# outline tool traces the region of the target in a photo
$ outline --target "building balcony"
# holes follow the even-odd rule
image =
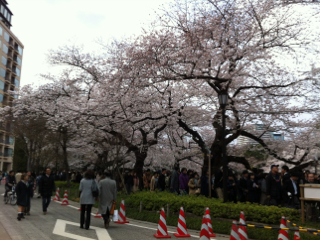
[[[11,84],[11,82],[9,76],[6,76],[5,79],[6,83]]]
[[[13,55],[11,51],[7,53],[7,57],[10,59],[13,59]]]
[[[15,45],[14,50],[17,54],[19,54],[19,50],[17,46],[16,47]]]
[[[7,70],[12,71],[12,69],[11,64],[7,64],[6,66]]]
[[[4,153],[0,152],[0,157],[3,157],[4,155]]]
[[[13,50],[14,50],[14,46],[12,42],[10,40],[9,44],[9,48]]]

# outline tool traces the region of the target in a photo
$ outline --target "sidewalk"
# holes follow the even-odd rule
[[[1,240],[12,240],[5,229],[4,228],[2,224],[1,223],[0,221],[0,232]]]

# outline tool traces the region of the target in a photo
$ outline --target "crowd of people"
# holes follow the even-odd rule
[[[38,198],[42,198],[42,209],[43,215],[46,215],[51,201],[52,196],[56,190],[55,181],[59,180],[62,181],[66,181],[66,175],[65,170],[58,174],[52,173],[50,168],[47,168],[46,171],[42,172],[37,176],[31,172],[23,173],[19,170],[17,174],[12,170],[6,173],[1,174],[1,180],[5,179],[5,189],[4,200],[6,200],[8,194],[14,186],[17,197],[17,201],[18,211],[17,220],[21,221],[26,215],[30,215],[31,203],[31,198],[33,197],[35,188],[36,187],[38,191]],[[83,228],[87,230],[90,228],[91,210],[96,201],[99,200],[99,212],[103,217],[105,228],[109,228],[110,218],[110,214],[116,201],[117,195],[117,188],[116,181],[111,179],[111,174],[107,171],[97,175],[93,170],[88,170],[83,173],[78,172],[73,179],[72,176],[73,173],[69,173],[72,180],[76,183],[79,179],[79,186],[81,210],[80,215],[80,228]]]
[[[0,178],[5,179],[5,198],[14,185],[16,187],[18,211],[18,220],[25,218],[24,216],[30,214],[31,204],[30,200],[33,196],[35,187],[37,187],[38,193],[38,198],[42,197],[42,211],[45,216],[51,200],[52,195],[55,191],[55,181],[66,181],[68,174],[71,181],[80,183],[79,191],[81,192],[80,197],[81,210],[80,221],[80,227],[88,229],[90,225],[90,221],[91,209],[98,197],[93,194],[93,185],[95,185],[100,199],[99,212],[102,214],[105,224],[106,229],[109,225],[110,211],[115,200],[116,202],[117,191],[125,190],[129,194],[140,190],[149,191],[167,191],[175,194],[184,195],[197,195],[209,196],[209,181],[211,181],[212,188],[210,189],[212,197],[223,199],[223,169],[213,174],[209,177],[209,171],[205,171],[201,176],[195,171],[184,168],[180,169],[176,166],[172,172],[163,168],[161,171],[151,172],[148,168],[143,175],[141,184],[138,177],[133,171],[127,170],[122,175],[116,174],[115,180],[112,180],[109,172],[98,173],[91,170],[84,172],[78,172],[72,171],[67,174],[65,170],[53,173],[48,169],[37,176],[33,173],[29,172],[25,173],[11,171],[7,173],[2,173]],[[244,169],[241,176],[234,171],[229,170],[227,183],[227,194],[229,202],[245,202],[256,203],[264,205],[272,205],[298,209],[300,208],[300,184],[319,184],[320,177],[309,171],[302,172],[302,171],[291,172],[287,166],[283,166],[279,172],[279,165],[272,165],[268,174],[262,170],[254,169],[251,173]],[[315,208],[315,203],[308,202],[306,207],[307,211],[307,217],[310,218]]]

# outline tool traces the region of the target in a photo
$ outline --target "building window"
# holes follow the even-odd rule
[[[2,68],[0,70],[0,77],[1,75],[4,79],[5,78],[6,72],[6,70]]]
[[[8,22],[11,22],[11,14],[9,12],[7,18]]]
[[[4,82],[0,80],[0,89],[3,90],[4,90],[5,84]]]
[[[6,32],[4,32],[4,38],[9,44],[10,38],[10,37],[8,33]]]
[[[13,149],[9,148],[5,148],[4,155],[6,157],[12,157],[13,153]]]
[[[19,46],[18,45],[18,49],[19,55],[23,56],[22,55],[23,51],[21,47]]]
[[[14,83],[14,85],[18,88],[19,88],[19,84],[21,84],[18,82],[20,81],[15,78]]]
[[[7,46],[4,44],[3,45],[3,52],[7,54],[8,54],[8,50],[9,50]]]
[[[0,92],[0,101],[2,104],[3,100],[3,96]]]
[[[19,78],[20,76],[20,69],[16,68],[15,71],[16,74]]]
[[[3,31],[3,29],[0,25],[0,34],[2,37]]]
[[[5,6],[1,5],[1,9],[0,11],[4,16],[4,7]]]
[[[4,17],[7,18],[7,16],[8,12],[6,8],[4,10]]]
[[[21,66],[22,60],[18,57],[16,57],[15,60],[18,64],[20,66]]]
[[[3,55],[2,57],[2,61],[1,59],[2,64],[6,66],[7,64],[7,60]]]
[[[7,144],[13,145],[14,142],[14,138],[12,137],[7,137],[6,141],[6,145]]]

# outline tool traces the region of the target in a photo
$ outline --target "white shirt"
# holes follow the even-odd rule
[[[297,195],[297,187],[295,181],[291,179],[294,189],[295,193],[294,191],[294,194]]]

